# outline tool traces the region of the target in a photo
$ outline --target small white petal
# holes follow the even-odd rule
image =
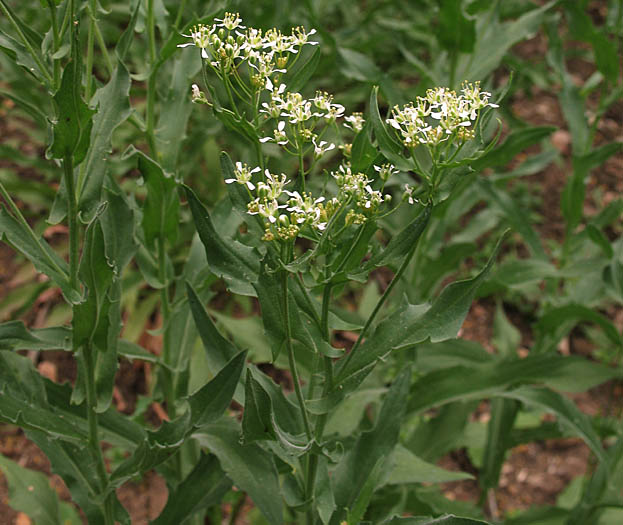
[[[247,187],[251,190],[254,190],[255,189],[255,185],[252,182],[248,181],[246,183]]]

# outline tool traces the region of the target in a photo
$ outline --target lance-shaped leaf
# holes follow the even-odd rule
[[[475,171],[481,171],[486,168],[504,166],[514,159],[516,155],[524,150],[531,145],[539,142],[547,137],[554,132],[558,128],[551,126],[542,126],[538,127],[531,127],[512,132],[501,145],[493,149],[488,153],[480,157],[470,164]]]
[[[244,445],[257,441],[267,440],[272,441],[277,440],[288,454],[299,456],[308,451],[313,443],[305,441],[304,436],[293,436],[282,429],[277,421],[271,397],[261,384],[253,376],[251,370],[247,370],[245,386],[245,401],[242,425],[242,439]]]
[[[281,498],[275,496],[280,494],[279,478],[273,455],[253,443],[246,445],[241,445],[239,441],[240,429],[238,423],[229,418],[223,418],[218,421],[202,427],[194,436],[202,446],[206,447],[217,456],[222,468],[238,488],[246,492],[265,517],[269,523],[276,525],[283,525],[283,507]]]
[[[389,266],[398,265],[416,245],[425,229],[431,216],[432,206],[429,205],[410,223],[396,235],[392,238],[384,250],[373,256],[365,265],[366,271],[370,271],[375,268],[381,266]]]
[[[320,46],[305,46],[298,52],[303,54],[293,66],[288,68],[287,73],[283,76],[283,81],[288,87],[288,91],[293,92],[298,92],[302,90],[316,70],[319,64],[321,56]]]
[[[427,517],[396,517],[387,521],[383,522],[383,525],[491,525],[487,522],[471,518],[458,517],[454,515],[445,515],[437,518]]]
[[[86,176],[83,186],[79,195],[79,209],[82,215],[82,220],[87,222],[91,220],[100,203],[102,187],[109,164],[109,157],[112,151],[111,141],[114,130],[130,116],[131,110],[129,101],[130,81],[129,73],[123,64],[119,61],[108,83],[97,90],[91,102],[92,106],[97,108],[97,113],[93,118],[93,124],[89,149],[86,158],[85,172]]]
[[[351,156],[352,169],[356,172],[366,172],[378,156],[378,150],[372,145],[371,136],[371,127],[369,122],[366,122],[361,130],[356,135],[352,143]]]
[[[60,501],[57,492],[50,486],[48,477],[39,472],[24,468],[0,454],[0,470],[7,481],[9,492],[9,504],[14,510],[24,512],[39,525],[56,525],[60,523],[67,525],[80,525],[82,522],[76,510],[69,504]]]
[[[106,520],[101,510],[103,498],[107,489],[97,474],[97,463],[87,446],[50,439],[44,432],[28,431],[27,435],[42,451],[50,461],[53,472],[59,475],[65,482],[74,500],[86,515],[89,524],[105,525]],[[113,494],[115,520],[124,525],[129,525],[129,515]]]
[[[565,357],[549,354],[536,354],[523,359],[500,360],[469,366],[454,366],[435,370],[419,378],[412,388],[409,410],[418,412],[454,401],[466,401],[483,398],[522,383],[542,383],[555,388],[560,388],[566,391],[582,391],[621,375],[616,369],[593,363],[581,358]]]
[[[106,248],[100,218],[95,218],[87,229],[80,267],[80,278],[87,290],[87,297],[83,302],[75,306],[72,322],[74,348],[80,349],[78,356],[79,361],[84,360],[84,352],[91,352],[94,365],[98,412],[106,410],[111,402],[114,379],[117,368],[117,341],[121,326],[119,309],[120,293],[120,284],[114,277],[114,268],[106,256]],[[73,402],[81,403],[85,396],[84,375],[85,366],[80,366]]]
[[[142,225],[146,243],[153,247],[157,239],[166,239],[171,243],[175,242],[177,236],[179,205],[179,197],[177,191],[177,184],[172,175],[166,174],[160,165],[142,152],[131,146],[126,156],[136,156],[138,168],[144,178],[148,193],[143,208],[143,216]]]
[[[189,475],[174,489],[170,489],[166,505],[157,519],[153,521],[151,525],[167,525],[172,523],[183,524],[198,511],[215,504],[220,504],[224,496],[231,487],[232,483],[222,469],[217,459],[214,455],[202,453],[201,458]]]
[[[406,403],[411,375],[411,370],[408,366],[399,374],[386,395],[375,426],[372,430],[361,434],[353,447],[341,460],[334,473],[335,500],[338,509],[351,508],[357,499],[368,479],[378,467],[379,461],[386,462],[390,454],[397,444],[401,425],[406,409]]]
[[[42,378],[34,368],[31,361],[27,358],[12,352],[0,351],[0,421],[20,426],[25,429],[41,430],[50,436],[72,441],[79,442],[86,440],[87,435],[86,428],[82,428],[73,422],[65,420],[49,405]]]
[[[144,441],[137,447],[132,456],[122,463],[111,475],[111,482],[114,486],[118,486],[132,477],[156,466],[164,461],[179,449],[189,435],[199,427],[217,420],[225,411],[231,402],[236,387],[243,369],[246,353],[242,352],[236,356],[209,382],[188,398],[189,410],[173,421],[163,423],[159,429],[153,432],[148,432]]]
[[[336,382],[340,383],[355,375],[392,350],[412,346],[427,339],[436,342],[456,337],[479,286],[487,278],[502,242],[503,236],[498,243],[488,262],[481,272],[473,278],[452,283],[445,288],[428,309],[423,308],[422,305],[412,305],[407,303],[383,320],[369,339],[361,347],[339,374]]]
[[[71,287],[68,272],[67,262],[60,258],[43,238],[34,236],[34,232],[23,225],[5,210],[4,206],[0,206],[0,233],[4,239],[30,260],[38,271],[48,276],[56,285],[60,287],[66,299],[70,302],[77,302],[81,299],[79,292]]]
[[[212,272],[223,278],[232,292],[244,295],[256,295],[252,283],[257,281],[260,268],[259,256],[254,249],[244,245],[233,239],[224,239],[217,232],[211,220],[209,213],[190,188],[184,186],[189,205],[192,213],[193,219],[201,240],[204,245],[209,266]]]
[[[413,167],[411,163],[404,159],[402,155],[403,146],[390,136],[381,118],[379,111],[377,98],[378,90],[378,86],[374,86],[371,92],[370,99],[370,117],[375,137],[380,151],[396,168],[406,171],[410,171]]]
[[[53,124],[53,141],[49,148],[49,152],[53,158],[62,159],[73,155],[73,165],[77,166],[84,159],[88,149],[93,121],[92,116],[96,110],[91,110],[83,100],[80,93],[81,89],[80,63],[78,59],[78,53],[72,53],[72,59],[64,70],[60,88],[54,96],[57,109],[56,120]]]
[[[461,0],[442,0],[439,13],[439,22],[436,32],[436,36],[439,43],[443,48],[453,53],[472,53],[476,38],[475,20],[467,18],[463,12]]]
[[[71,345],[72,337],[70,328],[64,327],[55,327],[40,329],[28,330],[22,321],[10,321],[5,323],[0,324],[0,350],[60,350],[71,350]]]

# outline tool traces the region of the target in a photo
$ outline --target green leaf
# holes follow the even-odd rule
[[[496,306],[496,311],[493,326],[493,335],[492,342],[499,354],[505,357],[511,357],[515,356],[521,340],[521,334],[517,328],[509,321],[504,311],[502,303],[498,302]]]
[[[70,302],[77,302],[81,299],[79,292],[71,287],[68,272],[67,263],[60,257],[56,253],[42,237],[35,237],[31,230],[27,228],[7,212],[5,208],[0,206],[0,232],[4,239],[30,260],[38,271],[48,276],[54,283],[60,287],[66,299]]]
[[[41,450],[50,461],[53,472],[59,475],[65,482],[74,500],[85,514],[90,525],[105,525],[105,518],[101,511],[102,496],[105,490],[97,473],[97,463],[87,447],[57,440],[51,439],[44,433],[31,430],[26,434]],[[129,516],[113,494],[115,505],[115,520],[124,525],[129,523]]]
[[[183,145],[189,117],[194,106],[189,95],[189,84],[201,69],[201,60],[199,54],[191,53],[183,53],[174,60],[170,84],[162,100],[161,110],[155,130],[156,146],[158,154],[157,160],[166,171],[173,172],[177,169],[179,156]]]
[[[378,92],[378,86],[374,86],[371,92],[370,99],[370,118],[375,137],[379,148],[382,154],[398,169],[404,171],[409,171],[413,168],[412,164],[402,157],[403,146],[390,136],[384,123],[381,118],[379,111],[377,98]]]
[[[479,476],[479,482],[484,491],[498,486],[499,478],[502,466],[504,462],[506,452],[512,445],[510,437],[519,408],[519,403],[511,399],[493,399],[491,402],[491,417],[487,426],[487,439],[483,459],[483,464]]]
[[[97,109],[97,113],[93,118],[93,126],[91,132],[90,145],[86,155],[84,172],[86,176],[79,192],[79,208],[84,222],[90,222],[100,203],[102,186],[108,169],[112,147],[111,141],[114,130],[130,116],[131,110],[129,99],[129,94],[131,82],[129,74],[123,63],[118,62],[112,76],[107,84],[96,91],[91,103]]]
[[[289,67],[282,80],[288,87],[288,91],[293,92],[299,92],[305,87],[319,65],[321,56],[320,46],[306,46],[298,52],[303,54],[303,58],[299,58],[293,67]],[[311,51],[309,47],[313,48]]]
[[[374,256],[365,264],[366,271],[370,271],[376,267],[385,266],[396,266],[400,264],[404,258],[413,248],[416,245],[429,222],[433,206],[429,205],[412,221],[396,235],[393,236],[385,249]]]
[[[566,391],[572,392],[583,391],[616,377],[619,373],[617,370],[582,359],[549,354],[535,354],[524,359],[502,360],[470,366],[457,366],[435,370],[421,377],[412,388],[409,410],[418,412],[454,401],[465,401],[488,397],[515,385],[523,383],[542,383],[555,388],[562,388]]]
[[[582,438],[595,454],[600,461],[606,461],[607,459],[599,437],[594,430],[589,417],[581,412],[571,400],[564,396],[546,388],[541,388],[524,386],[514,390],[500,393],[501,396],[520,401],[527,404],[541,408],[556,415],[558,421],[572,429],[578,436]]]
[[[131,146],[126,156],[136,156],[138,163],[138,168],[144,178],[148,193],[143,208],[143,216],[142,225],[145,236],[145,240],[148,245],[153,247],[158,239],[167,239],[171,244],[175,242],[177,236],[179,205],[179,199],[176,182],[172,175],[166,174],[161,166],[142,152]]]
[[[337,52],[342,62],[341,73],[347,77],[361,82],[374,83],[378,83],[381,81],[383,74],[376,64],[367,56],[358,51],[342,47],[338,47]]]
[[[204,245],[209,266],[212,272],[224,279],[232,292],[244,295],[256,295],[252,283],[257,281],[260,268],[259,257],[255,250],[232,239],[223,239],[216,231],[207,210],[201,203],[190,188],[184,186],[196,228]]]
[[[101,412],[108,408],[111,401],[115,375],[118,366],[117,357],[117,340],[121,329],[120,310],[120,283],[114,279],[114,267],[106,256],[106,249],[100,219],[96,217],[86,230],[79,275],[87,291],[86,300],[74,306],[72,323],[73,335],[73,348],[79,349],[78,360],[81,364],[74,394],[74,402],[81,403],[85,396],[84,373],[86,369],[83,362],[85,352],[91,352],[94,365],[97,400],[96,411]]]
[[[223,414],[230,404],[244,366],[246,353],[242,352],[236,356],[208,383],[187,399],[190,409],[178,418],[170,422],[164,422],[158,430],[149,432],[133,453],[131,457],[124,461],[111,475],[110,482],[115,486],[120,486],[123,482],[160,464],[177,451],[192,432],[201,426],[214,422]]]
[[[12,352],[0,351],[0,421],[17,425],[28,430],[39,430],[52,437],[71,441],[80,442],[86,440],[87,434],[86,429],[72,421],[67,420],[57,413],[55,409],[48,404],[46,392],[42,378],[34,368],[31,361],[27,358]]]
[[[242,423],[242,436],[243,444],[248,444],[258,440],[275,440],[276,438],[271,419],[272,413],[272,406],[270,398],[258,382],[254,380],[249,370],[247,370],[245,386],[245,406]]]
[[[57,107],[56,120],[52,125],[53,139],[48,151],[53,158],[62,159],[73,155],[73,167],[77,166],[84,160],[89,144],[93,122],[92,116],[96,111],[90,109],[83,100],[80,93],[82,87],[79,62],[74,55],[64,70],[60,88],[53,98]]]
[[[442,0],[439,13],[439,24],[436,31],[436,37],[441,47],[453,53],[471,53],[474,48],[476,38],[475,21],[469,19],[464,15],[462,7],[462,0]]]
[[[473,479],[473,476],[467,473],[461,472],[450,471],[423,460],[402,445],[398,444],[393,451],[390,458],[390,466],[387,470],[384,484],[395,485],[417,483],[442,483],[467,479]]]
[[[347,452],[336,468],[334,475],[335,499],[338,509],[351,508],[369,478],[375,470],[379,461],[385,463],[388,457],[398,442],[400,427],[404,417],[411,373],[410,367],[406,367],[398,376],[387,393],[380,411],[375,427],[370,431],[362,433],[351,450]]]
[[[537,126],[518,130],[509,134],[504,143],[474,161],[470,165],[474,170],[479,171],[489,167],[496,167],[505,166],[515,158],[517,154],[523,151],[528,147],[544,139],[558,129],[553,126]]]
[[[592,309],[580,304],[569,304],[567,305],[550,309],[543,314],[536,325],[537,339],[535,346],[541,351],[546,351],[555,347],[562,337],[571,330],[571,328],[580,322],[588,322],[596,324],[601,327],[605,334],[615,347],[621,348],[623,345],[623,339],[617,329],[609,319]]]
[[[50,487],[48,478],[44,474],[24,468],[0,455],[0,469],[6,478],[9,490],[9,504],[14,510],[23,512],[33,519],[37,525],[56,525],[60,523],[67,525],[78,525],[82,522],[76,510],[70,505],[60,501],[57,492]]]
[[[433,343],[456,337],[478,288],[482,282],[486,280],[502,243],[504,235],[499,241],[487,264],[475,278],[452,283],[445,288],[429,308],[424,311],[421,305],[412,305],[407,303],[383,320],[346,366],[341,369],[336,380],[337,384],[344,382],[349,376],[355,375],[392,350],[412,346],[429,338]]]
[[[477,40],[473,53],[466,60],[466,66],[461,77],[471,81],[481,80],[488,77],[491,72],[498,67],[507,51],[516,43],[535,33],[543,21],[548,10],[556,5],[557,1],[551,1],[541,7],[532,10],[513,21],[500,24],[497,20],[486,17],[480,17],[478,26],[476,30]]]
[[[271,525],[283,525],[283,508],[281,498],[275,496],[280,493],[279,479],[273,456],[255,444],[251,444],[244,446],[239,443],[240,427],[235,421],[229,418],[224,418],[219,421],[202,427],[194,436],[202,446],[208,447],[218,458],[222,468],[238,488],[246,492]]]
[[[62,326],[40,329],[28,330],[22,321],[11,321],[0,324],[0,350],[70,350],[72,347],[71,343],[72,337],[70,329]]]
[[[494,206],[504,217],[512,228],[520,233],[535,257],[542,260],[548,260],[547,254],[544,250],[539,237],[532,227],[526,215],[525,210],[520,207],[509,195],[509,194],[498,189],[488,180],[484,178],[480,178],[477,182],[478,186]]]
[[[371,138],[371,130],[370,123],[366,122],[363,127],[362,130],[357,133],[352,143],[351,156],[351,161],[353,172],[366,172],[378,155],[377,149],[372,145]]]
[[[183,524],[199,511],[210,506],[220,504],[230,488],[232,483],[221,468],[218,461],[214,455],[202,453],[200,459],[188,476],[174,490],[170,488],[166,505],[159,516],[153,521],[151,525],[167,525],[172,523]]]
[[[406,517],[408,518],[396,517],[383,523],[383,525],[491,525],[487,522],[470,518],[459,517],[452,515],[446,515],[438,518],[422,517]]]

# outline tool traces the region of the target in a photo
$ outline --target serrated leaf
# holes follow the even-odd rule
[[[79,195],[79,211],[84,222],[89,222],[100,204],[102,187],[109,164],[109,158],[112,151],[111,141],[114,130],[130,116],[131,110],[129,99],[129,94],[131,82],[129,73],[123,63],[118,62],[110,80],[106,85],[98,89],[92,99],[91,104],[97,108],[97,113],[93,118],[89,149],[86,155],[84,172],[86,176]]]
[[[232,239],[225,240],[216,231],[207,210],[189,187],[184,186],[194,221],[201,240],[204,245],[209,266],[212,272],[225,280],[230,290],[234,293],[255,296],[255,291],[252,284],[257,281],[260,268],[259,257],[255,250]]]
[[[222,468],[238,488],[246,492],[265,517],[269,523],[276,525],[283,525],[283,507],[281,498],[275,496],[280,493],[279,479],[273,456],[255,444],[251,444],[244,446],[239,443],[240,428],[236,422],[228,418],[224,418],[219,421],[205,426],[198,431],[194,436],[202,446],[208,447],[218,458]]]
[[[57,492],[50,487],[48,478],[42,473],[24,468],[0,455],[0,469],[7,481],[9,492],[9,504],[14,510],[23,512],[33,519],[37,525],[56,525],[60,523],[64,525],[78,525],[82,522],[76,510],[70,505],[60,501]]]

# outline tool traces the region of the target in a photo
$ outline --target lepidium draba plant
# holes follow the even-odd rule
[[[188,44],[200,48],[207,96],[198,85],[192,85],[192,100],[209,106],[228,127],[252,142],[257,158],[246,162],[221,154],[221,166],[232,207],[245,227],[227,238],[190,188],[184,188],[211,271],[224,279],[231,292],[257,297],[274,362],[290,369],[294,393],[289,397],[256,367],[248,364],[244,377],[244,408],[240,425],[231,420],[200,428],[193,436],[219,458],[227,474],[248,493],[270,523],[361,523],[375,491],[390,484],[415,482],[417,475],[400,477],[401,462],[413,463],[417,458],[399,443],[401,424],[409,416],[411,367],[404,368],[376,398],[383,397],[374,427],[344,436],[336,419],[350,399],[372,377],[377,363],[395,350],[413,346],[426,339],[436,342],[455,337],[479,284],[485,279],[496,253],[477,277],[449,285],[428,306],[404,303],[388,314],[383,308],[410,261],[435,207],[446,199],[460,173],[489,152],[483,120],[489,122],[495,105],[477,83],[464,83],[460,92],[436,87],[406,106],[393,108],[386,122],[381,119],[374,90],[371,97],[370,115],[350,114],[329,93],[317,92],[309,98],[298,91],[315,66],[313,55],[292,73],[312,32],[298,28],[290,35],[244,27],[239,15],[228,13],[212,25],[193,28]],[[371,270],[383,266],[395,269],[395,275],[365,321],[354,325],[339,316],[338,291],[368,281]],[[263,459],[265,484],[245,479],[223,449],[219,428],[242,441],[227,445],[241,455],[252,451]],[[233,356],[236,350],[220,336],[191,286],[187,289],[194,316],[207,348],[225,344]],[[407,206],[408,224],[384,245],[375,238],[388,216]],[[346,350],[334,346],[333,331],[346,328],[359,332],[353,346]],[[398,500],[385,511],[384,520],[407,510]],[[283,173],[275,166],[296,166],[292,173]]]

